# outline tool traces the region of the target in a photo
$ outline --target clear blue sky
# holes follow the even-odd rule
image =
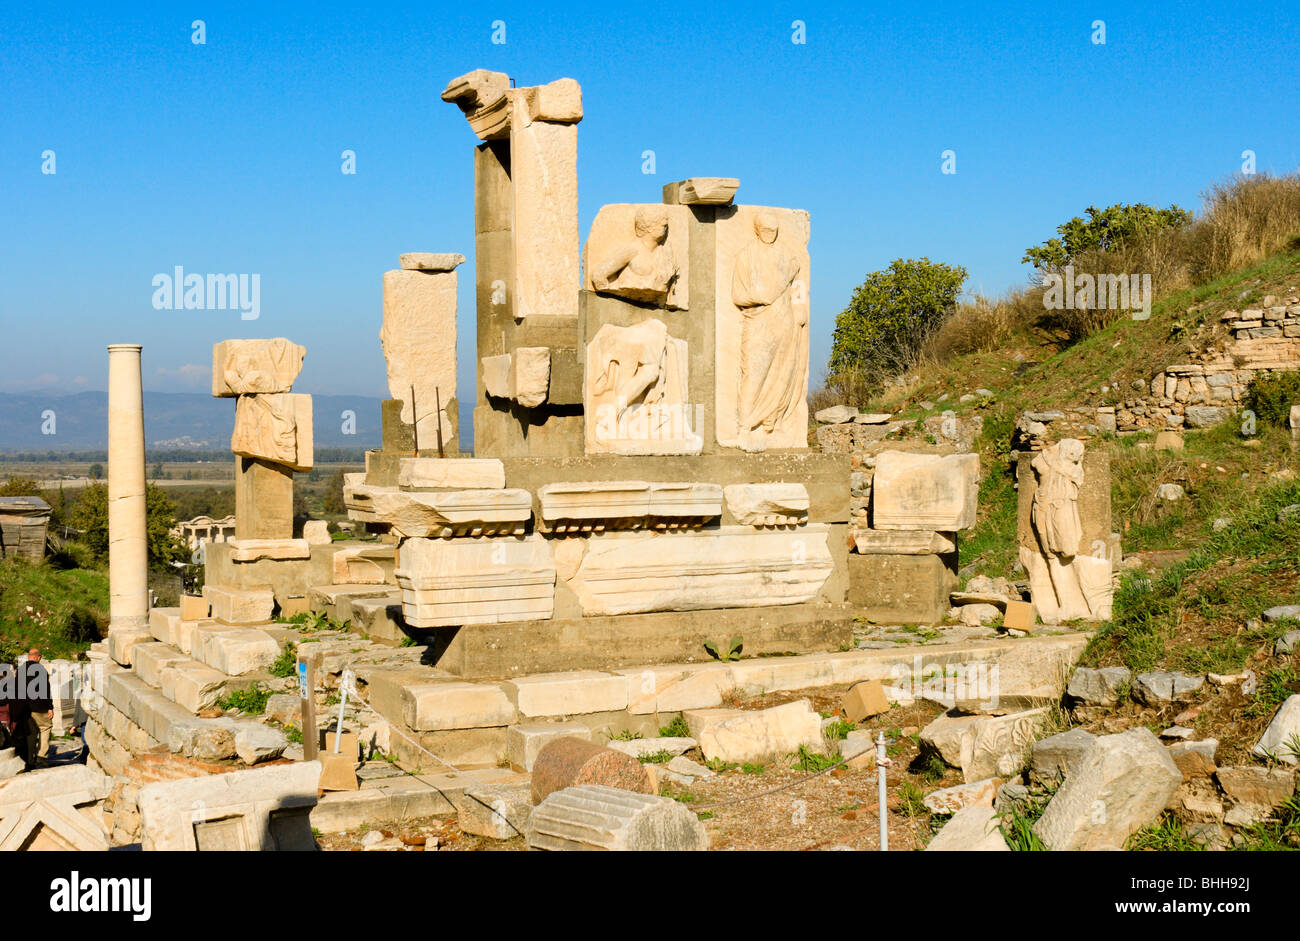
[[[371,7],[356,2],[235,7],[203,1],[178,8],[9,3],[0,17],[0,391],[104,389],[108,342],[145,343],[145,387],[163,391],[205,390],[212,342],[238,336],[286,336],[309,347],[298,391],[387,395],[379,339],[382,275],[404,251],[462,251],[459,354],[462,388],[473,387],[472,133],[456,108],[438,99],[448,79],[478,66],[507,72],[524,86],[572,76],[583,86],[585,117],[578,130],[581,234],[604,203],[658,201],[663,183],[693,175],[739,176],[741,202],[804,208],[812,213],[813,382],[827,356],[835,316],[864,275],[899,257],[927,256],[969,269],[968,290],[1000,291],[1026,280],[1022,252],[1089,205],[1139,201],[1197,208],[1205,186],[1240,170],[1242,150],[1255,150],[1260,171],[1291,172],[1300,164],[1298,5],[1056,3],[833,7],[813,3],[435,4]],[[189,272],[260,273],[262,316],[252,323],[229,311],[156,311],[151,278],[180,264]],[[957,174],[941,175],[941,153],[956,151]],[[344,149],[356,151],[357,174],[339,172]],[[644,150],[656,151],[657,175],[641,173]],[[206,45],[190,41],[194,19],[205,20]],[[1096,19],[1105,20],[1106,45],[1090,41]],[[494,19],[506,24],[505,45],[491,43]],[[45,150],[55,151],[56,174],[40,172]],[[806,23],[806,44],[791,42],[794,20]]]

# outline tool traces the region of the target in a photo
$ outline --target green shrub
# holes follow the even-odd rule
[[[1027,249],[1022,260],[1042,270],[1062,267],[1073,262],[1081,255],[1094,252],[1114,252],[1144,241],[1163,230],[1180,228],[1192,222],[1193,214],[1175,205],[1167,209],[1160,209],[1140,203],[1131,205],[1117,204],[1101,210],[1091,206],[1087,208],[1088,220],[1075,217],[1057,227],[1060,238],[1049,239],[1041,245]]]
[[[266,704],[270,697],[271,691],[256,684],[245,690],[235,690],[217,702],[218,709],[227,710],[236,709],[247,715],[261,715],[265,710]]]
[[[1247,408],[1255,413],[1258,422],[1279,427],[1286,427],[1292,405],[1300,401],[1300,372],[1282,371],[1278,372],[1265,372],[1256,374],[1249,383],[1245,403]]]
[[[887,269],[871,273],[854,292],[848,306],[837,316],[828,371],[828,384],[859,401],[882,387],[885,380],[913,366],[926,342],[953,311],[967,274],[966,269],[923,259],[896,259]]]

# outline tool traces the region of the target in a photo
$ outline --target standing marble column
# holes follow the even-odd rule
[[[145,454],[141,373],[141,345],[115,344],[109,346],[108,433],[108,507],[110,595],[110,631],[141,631],[147,628],[149,607],[147,575],[148,569],[146,513]]]

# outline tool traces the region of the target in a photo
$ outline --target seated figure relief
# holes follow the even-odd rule
[[[635,212],[633,237],[616,245],[609,253],[593,262],[591,277],[593,287],[599,293],[611,295],[642,303],[664,304],[680,272],[672,248],[667,242],[669,226],[668,213],[663,206],[641,206]]]

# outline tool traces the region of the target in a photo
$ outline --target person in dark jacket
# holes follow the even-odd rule
[[[27,741],[29,722],[28,710],[26,701],[21,695],[18,673],[13,664],[0,662],[0,749],[14,748],[26,763],[28,750]]]
[[[53,713],[49,674],[41,662],[41,654],[38,648],[31,648],[25,662],[20,665],[22,672],[22,692],[26,702],[28,716],[27,723],[27,751],[26,760],[29,768],[45,765],[50,741]]]

